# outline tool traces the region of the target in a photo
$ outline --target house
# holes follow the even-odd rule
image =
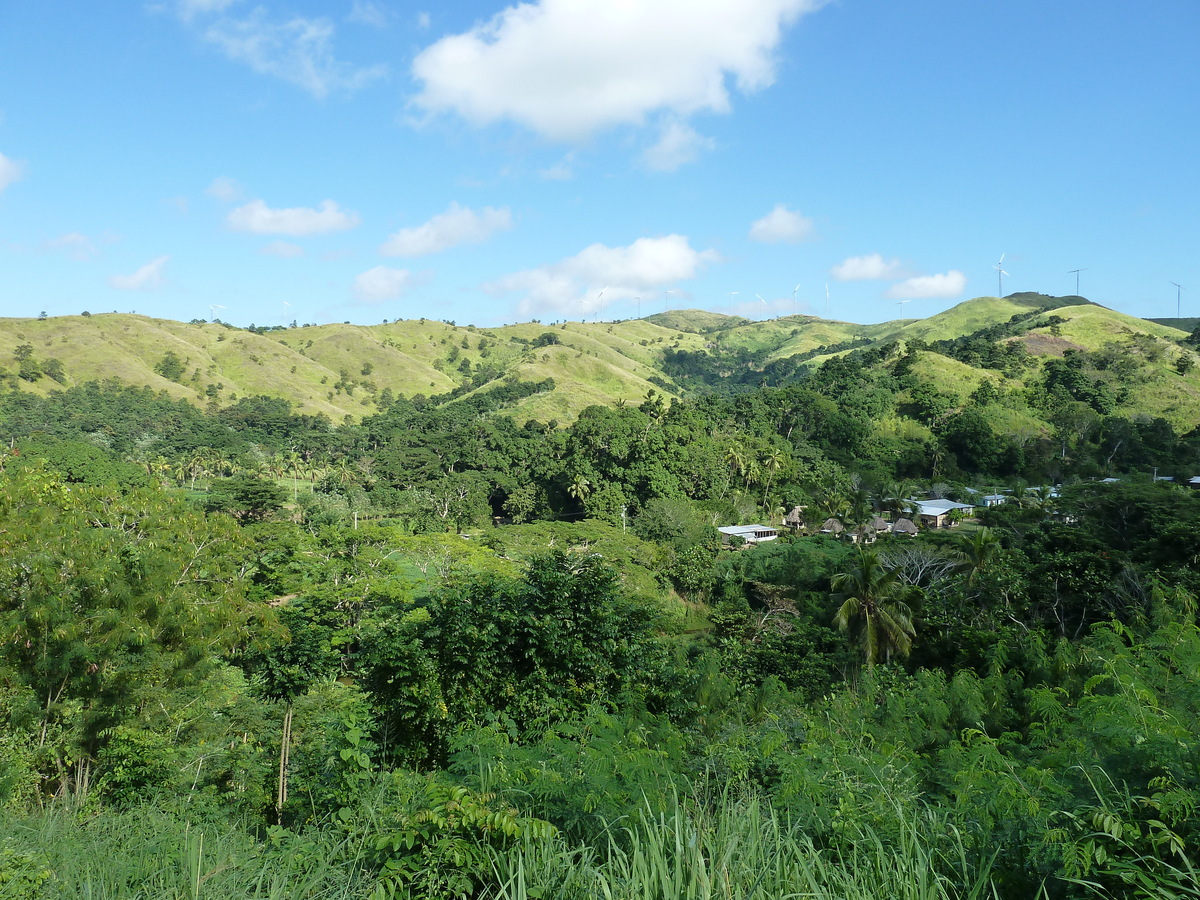
[[[1200,489],[1200,476],[1194,476],[1187,481],[1187,485],[1192,488],[1196,489]]]
[[[891,533],[895,535],[905,535],[911,537],[915,537],[919,530],[912,520],[905,518],[900,518],[891,526]]]
[[[987,494],[980,498],[982,506],[989,508],[1001,505],[1009,499],[1008,495],[1002,494]]]
[[[717,529],[722,534],[722,544],[726,546],[731,544],[733,538],[740,538],[746,545],[750,545],[773,540],[778,537],[778,530],[772,527],[756,524],[746,525],[724,526]]]
[[[917,507],[917,514],[922,526],[929,528],[939,528],[948,527],[954,524],[951,514],[956,511],[973,511],[974,507],[969,504],[964,504],[949,500],[939,499],[938,500],[910,501]]]
[[[820,533],[825,534],[830,534],[836,536],[842,534],[845,530],[845,526],[836,517],[830,517],[824,521],[820,529]]]
[[[890,533],[891,523],[877,515],[859,526],[851,535],[854,543],[868,544],[873,543],[877,540],[878,535]]]
[[[803,505],[796,505],[785,515],[783,524],[790,528],[798,530],[804,529],[805,525],[804,521],[803,514],[807,507]]]

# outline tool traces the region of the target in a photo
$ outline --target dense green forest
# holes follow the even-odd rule
[[[1023,320],[966,337],[823,346],[776,362],[715,344],[699,353],[664,347],[665,382],[636,401],[587,406],[568,424],[512,416],[515,406],[555,390],[553,380],[496,379],[429,395],[375,397],[375,413],[342,423],[260,394],[202,404],[110,380],[0,393],[0,639],[0,897],[663,898],[1200,896],[1195,847],[1200,846],[1200,494],[1180,483],[1200,471],[1200,435],[1163,417],[1126,414],[1131,387],[1153,381],[1127,353],[1075,350],[1034,365],[1011,339]],[[855,542],[868,522],[912,516],[912,497],[974,498],[1003,491],[1009,499],[950,528]],[[722,546],[715,525],[779,522],[794,509],[800,526],[761,546]],[[929,356],[997,374],[964,393],[930,375]],[[842,540],[818,532],[829,517],[845,524]]]

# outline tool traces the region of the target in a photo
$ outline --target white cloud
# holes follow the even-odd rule
[[[72,259],[78,261],[88,261],[98,256],[99,252],[93,240],[84,234],[77,232],[71,232],[46,242],[46,248],[52,250],[60,250]]]
[[[431,25],[431,17],[428,12],[422,11],[417,14],[416,21],[417,27],[422,30],[428,29]]]
[[[830,270],[832,277],[839,281],[884,280],[900,278],[906,274],[905,268],[898,259],[886,260],[878,253],[847,258]]]
[[[720,260],[715,250],[696,251],[685,236],[671,235],[660,238],[642,238],[625,247],[610,247],[597,243],[558,263],[507,275],[484,287],[491,293],[520,292],[524,294],[517,311],[522,315],[550,312],[564,312],[570,315],[591,314],[604,304],[646,296],[665,286],[693,278],[706,265]]]
[[[784,28],[803,14],[820,8],[822,0],[571,0],[541,0],[513,5],[467,32],[443,38],[416,55],[411,72],[423,86],[414,103],[430,113],[453,112],[478,125],[511,119],[551,139],[573,141],[618,125],[640,125],[649,114],[666,113],[683,118],[700,111],[723,113],[730,109],[729,79],[743,94],[762,89],[775,80],[775,52]]]
[[[944,274],[911,277],[894,285],[887,290],[885,296],[894,299],[952,299],[961,296],[966,286],[966,277],[961,271],[951,270]]]
[[[304,250],[301,246],[291,243],[283,241],[274,241],[260,248],[260,253],[281,258],[294,258],[304,255]]]
[[[414,274],[408,270],[377,266],[356,276],[353,285],[353,294],[358,301],[366,303],[376,303],[399,298],[410,285],[414,284]]]
[[[349,230],[361,223],[357,213],[341,210],[335,201],[324,200],[317,209],[302,208],[271,209],[260,198],[233,210],[227,216],[228,225],[235,230],[257,234],[273,234],[295,236],[309,236]]]
[[[749,236],[752,240],[768,243],[796,243],[812,238],[815,232],[815,227],[812,220],[787,208],[784,204],[777,204],[770,213],[752,223]]]
[[[220,48],[228,58],[245,64],[258,73],[276,77],[300,87],[319,99],[338,91],[353,92],[388,74],[385,65],[358,67],[336,59],[332,49],[335,27],[328,19],[296,17],[282,22],[269,22],[260,7],[244,19],[219,18],[204,29],[204,39]]]
[[[468,243],[481,243],[497,232],[512,229],[512,217],[509,209],[486,207],[478,212],[452,202],[446,212],[436,215],[420,226],[403,229],[390,236],[379,250],[385,256],[415,257],[441,252],[457,245]]]
[[[689,125],[683,122],[672,121],[663,128],[659,141],[643,153],[643,162],[648,168],[658,171],[674,171],[684,164],[694,161],[702,151],[711,150],[715,143],[712,139],[700,135]]]
[[[574,177],[574,173],[571,163],[569,159],[564,159],[557,163],[544,169],[539,170],[538,174],[543,179],[551,181],[565,181],[570,180]]]
[[[381,4],[370,0],[354,0],[351,12],[347,17],[348,21],[381,29],[389,26],[390,16],[388,9]]]
[[[132,291],[152,291],[161,289],[166,283],[162,271],[169,259],[168,255],[162,255],[143,266],[130,275],[116,275],[109,278],[109,285],[117,290]]]
[[[1,154],[0,155],[0,193],[24,175],[25,169],[23,165]]]
[[[198,15],[221,13],[239,0],[180,0],[177,7],[179,15],[185,22],[189,22]]]
[[[244,195],[241,187],[236,180],[227,176],[217,176],[205,191],[207,195],[223,203],[233,203],[239,201]]]

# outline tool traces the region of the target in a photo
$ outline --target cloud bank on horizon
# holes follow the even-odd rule
[[[539,315],[547,312],[560,313],[566,318],[596,315],[605,302],[634,299],[654,300],[659,290],[670,291],[667,287],[694,278],[704,266],[720,261],[715,250],[698,251],[691,247],[688,238],[680,235],[671,235],[661,238],[642,238],[625,247],[610,247],[597,243],[560,262],[506,275],[485,286],[493,294],[518,293],[523,295],[516,308],[521,315]]]

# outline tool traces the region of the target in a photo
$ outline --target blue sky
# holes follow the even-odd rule
[[[805,312],[831,317],[860,322],[924,316],[998,289],[995,265],[1004,253],[1004,292],[1074,293],[1077,268],[1082,295],[1132,315],[1174,316],[1178,281],[1184,315],[1200,315],[1200,72],[1193,59],[1200,21],[1196,0],[894,3],[875,0],[539,0],[518,6],[480,0],[430,6],[390,0],[162,0],[99,3],[42,0],[0,5],[0,316],[120,311],[186,320],[214,315],[238,325],[430,317],[476,324],[626,317],[684,306],[762,317]]]

